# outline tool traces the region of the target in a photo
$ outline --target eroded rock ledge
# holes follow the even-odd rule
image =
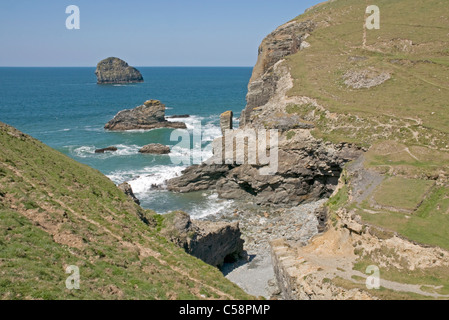
[[[228,199],[237,199],[249,201],[262,205],[283,205],[294,206],[307,201],[312,201],[327,197],[334,191],[345,163],[356,158],[360,151],[351,145],[344,144],[336,145],[322,143],[310,137],[308,132],[303,131],[302,135],[303,141],[279,150],[279,167],[276,175],[261,175],[258,166],[246,164],[242,165],[233,164],[227,165],[204,164],[190,167],[185,170],[181,176],[168,181],[167,186],[169,190],[177,192],[188,192],[215,189],[221,198]]]
[[[115,117],[106,124],[104,128],[108,130],[122,131],[129,130],[136,130],[141,129],[145,130],[163,128],[186,129],[185,123],[181,122],[175,122],[167,121],[165,117],[165,112],[166,106],[157,100],[147,100],[144,104],[133,109],[120,111]]]
[[[124,61],[118,58],[113,57],[109,57],[99,62],[96,69],[95,73],[97,77],[97,84],[115,84],[138,83],[144,81],[143,77],[139,71],[135,68],[130,66]]]
[[[164,216],[166,228],[162,231],[163,235],[180,247],[184,248],[186,252],[198,258],[211,265],[219,267],[226,261],[233,261],[244,255],[243,246],[244,241],[241,238],[241,233],[238,222],[231,223],[221,222],[197,221],[191,220],[189,215],[183,212],[177,211]]]

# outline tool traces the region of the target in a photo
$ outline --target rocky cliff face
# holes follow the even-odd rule
[[[130,184],[126,182],[123,183],[117,186],[121,190],[137,204],[140,205],[140,201],[135,195]]]
[[[223,222],[196,221],[190,219],[189,215],[183,212],[174,212],[164,217],[168,222],[169,227],[163,231],[164,235],[180,247],[184,248],[186,252],[198,258],[211,265],[219,267],[226,261],[232,261],[237,259],[244,254],[243,247],[243,241],[241,238],[241,233],[238,222],[231,223]]]
[[[275,93],[278,85],[279,75],[273,69],[276,63],[284,58],[301,50],[308,46],[306,40],[310,33],[314,30],[315,26],[314,22],[310,21],[300,22],[292,21],[278,28],[265,38],[259,48],[258,55],[258,59],[248,86],[247,105],[241,115],[240,124],[245,125],[251,122],[251,115],[253,110],[266,104]]]
[[[165,105],[157,100],[148,100],[142,105],[131,110],[125,110],[121,111],[110,121],[105,125],[105,129],[119,131],[126,130],[147,129],[166,128],[185,129],[186,125],[181,122],[170,122],[165,119]]]
[[[99,62],[96,69],[95,73],[97,77],[97,84],[113,84],[134,83],[143,82],[144,80],[140,72],[135,68],[130,66],[124,61],[118,58],[110,57]]]

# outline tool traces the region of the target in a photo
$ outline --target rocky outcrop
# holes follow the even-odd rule
[[[118,131],[142,129],[146,130],[149,129],[165,128],[184,129],[186,128],[185,123],[179,122],[170,122],[165,119],[165,105],[157,100],[148,100],[142,105],[133,109],[120,111],[114,118],[105,125],[105,129]]]
[[[115,152],[119,149],[117,147],[111,146],[106,148],[100,149],[96,149],[95,152],[96,153],[114,152]]]
[[[115,84],[132,83],[136,83],[143,82],[144,80],[141,74],[138,70],[133,67],[129,66],[126,62],[118,58],[112,57],[103,60],[98,63],[95,73],[97,77],[97,84]]]
[[[273,69],[279,80],[279,85],[275,93],[268,103],[255,113],[251,123],[244,126],[244,130],[272,128],[279,131],[277,147],[278,163],[275,175],[265,175],[260,172],[263,165],[251,163],[237,164],[235,155],[240,149],[244,149],[245,159],[251,154],[259,153],[253,147],[232,145],[233,160],[226,156],[219,159],[223,152],[225,144],[222,137],[214,141],[214,156],[203,164],[186,169],[181,176],[168,181],[168,189],[177,192],[185,192],[215,189],[222,198],[250,201],[261,205],[294,206],[304,202],[318,200],[333,193],[344,166],[348,162],[358,158],[363,151],[354,145],[345,143],[334,144],[314,138],[308,128],[313,128],[312,124],[301,121],[286,111],[287,107],[293,103],[303,103],[295,98],[286,98],[286,92],[293,84],[287,68],[278,63]],[[267,154],[271,152],[270,145],[266,147]]]
[[[171,191],[184,193],[188,192],[204,190],[214,189],[218,181],[226,176],[233,167],[234,166],[228,165],[214,165],[202,164],[192,166],[183,171],[181,176],[172,179],[167,181],[167,189]]]
[[[253,110],[266,104],[274,94],[277,88],[279,77],[273,70],[274,65],[285,57],[305,48],[309,45],[304,41],[315,28],[314,22],[310,21],[301,22],[293,21],[278,28],[265,38],[259,48],[258,55],[258,59],[248,86],[247,105],[241,115],[240,124],[244,125],[250,122],[250,118]]]
[[[137,204],[140,205],[140,201],[135,195],[132,189],[131,185],[128,184],[130,183],[125,182],[121,184],[117,187],[121,190],[128,196]]]
[[[202,165],[189,168],[182,175],[167,182],[169,190],[180,192],[215,189],[222,198],[231,199],[240,199],[262,205],[293,206],[306,202],[318,200],[333,193],[345,163],[357,158],[363,152],[354,145],[344,143],[336,145],[314,138],[310,131],[314,128],[314,124],[289,111],[289,105],[313,103],[302,97],[288,97],[287,92],[294,85],[288,67],[283,64],[283,58],[307,47],[305,40],[316,26],[311,21],[299,22],[293,21],[282,26],[265,38],[259,49],[259,57],[249,84],[247,99],[247,107],[242,112],[239,129],[255,131],[273,129],[278,132],[278,144],[266,145],[266,154],[278,153],[278,163],[275,173],[270,175],[261,174],[261,169],[265,166],[259,162],[248,162],[249,155],[259,153],[262,146],[251,147],[248,139],[243,146],[220,137],[214,143],[214,157]],[[230,128],[230,115],[226,112],[220,117],[222,130]],[[233,159],[222,155],[227,151],[224,146],[229,142],[232,147]],[[236,154],[243,151],[245,162],[237,161]],[[256,138],[258,144],[260,138]]]
[[[169,154],[170,152],[170,148],[171,147],[160,144],[150,144],[143,147],[139,150],[139,153],[148,154],[160,154],[158,155],[165,154]]]
[[[241,238],[241,232],[238,223],[198,221],[191,220],[189,215],[183,212],[178,211],[169,214],[165,216],[167,228],[161,232],[173,242],[184,249],[188,253],[198,258],[211,265],[219,267],[226,261],[232,261],[237,259],[244,254],[243,249],[243,241]]]
[[[313,138],[307,130],[300,130],[292,140],[287,142],[285,137],[281,144],[286,143],[284,148],[279,149],[279,163],[276,175],[262,175],[259,170],[259,166],[247,164],[242,165],[234,164],[204,164],[187,168],[180,177],[169,180],[167,186],[169,190],[177,192],[186,192],[215,189],[221,198],[230,199],[240,199],[262,205],[283,205],[294,206],[304,202],[318,200],[332,194],[335,189],[344,166],[347,162],[357,158],[361,151],[353,146],[348,144],[333,145],[329,143],[323,143]]]
[[[346,72],[343,76],[344,81],[345,85],[354,89],[368,89],[380,85],[390,79],[391,79],[391,74],[387,72],[380,72],[376,70],[370,69],[359,71],[350,70]]]
[[[231,111],[226,111],[220,115],[220,125],[221,131],[224,137],[226,130],[232,130],[233,128],[233,112]]]

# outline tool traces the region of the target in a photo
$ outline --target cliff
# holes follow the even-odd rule
[[[354,0],[334,0],[317,5],[279,28],[265,38],[259,48],[259,57],[248,86],[247,105],[241,114],[240,125],[242,129],[278,129],[279,167],[275,175],[263,177],[258,173],[263,164],[239,164],[235,161],[220,165],[220,151],[208,162],[187,169],[182,176],[169,181],[169,189],[182,192],[215,188],[223,198],[242,199],[263,205],[294,206],[300,203],[332,196],[318,215],[325,232],[314,238],[308,246],[283,239],[272,242],[272,257],[278,284],[285,299],[425,299],[448,298],[449,290],[448,262],[449,188],[448,105],[449,93],[448,20],[444,3],[436,1],[421,3],[412,0],[382,1],[377,4],[381,11],[381,29],[364,32],[362,24],[366,18],[366,3]],[[370,265],[380,269],[380,290],[369,290],[365,283]],[[220,150],[226,137],[213,142]],[[243,152],[246,159],[255,149]]]
[[[144,81],[143,77],[139,71],[135,68],[130,66],[124,61],[118,58],[113,57],[109,57],[99,62],[96,69],[95,73],[97,77],[97,84],[115,84],[138,83]]]
[[[272,241],[272,258],[278,284],[284,298],[292,299],[449,299],[449,278],[447,273],[449,250],[447,226],[449,208],[448,153],[447,106],[449,95],[448,69],[449,61],[445,48],[449,41],[445,31],[449,26],[448,18],[441,15],[444,5],[435,1],[427,2],[416,12],[417,2],[405,0],[379,4],[381,12],[381,30],[367,32],[366,43],[362,42],[363,30],[360,23],[364,17],[365,3],[347,0],[335,0],[318,5],[275,31],[264,40],[261,46],[258,63],[249,85],[248,104],[242,114],[244,127],[271,127],[286,114],[294,115],[314,126],[309,132],[320,145],[330,143],[334,146],[343,143],[353,144],[364,151],[343,167],[338,185],[328,203],[321,211],[328,213],[321,220],[327,222],[327,231],[316,237],[306,246],[283,239]],[[263,53],[277,37],[284,40],[284,48],[291,48],[289,38],[308,40],[295,54],[295,45],[291,50],[292,54],[284,56],[284,50],[268,55]],[[371,274],[373,266],[380,272],[380,290],[369,289],[365,283]],[[283,30],[294,29],[292,25],[303,26],[312,24],[313,28],[297,29],[295,36],[285,37]],[[296,128],[290,135],[299,135]],[[284,57],[276,62],[277,56]]]
[[[157,100],[148,100],[142,105],[130,110],[122,110],[111,120],[105,125],[104,129],[115,131],[121,131],[142,129],[147,130],[151,129],[164,128],[185,129],[186,127],[185,123],[177,122],[167,121],[165,117],[165,110],[166,106]]]
[[[172,225],[170,220],[137,205],[130,189],[122,185],[123,192],[100,172],[69,158],[11,127],[0,122],[0,299],[223,299],[247,299],[252,298],[222,276],[219,270],[186,253],[184,249],[177,246],[163,237],[164,230]],[[70,275],[65,272],[68,266],[78,266],[80,274],[80,290],[70,290],[66,288],[66,280]],[[216,240],[221,235],[206,229],[197,229],[202,235],[213,234]]]

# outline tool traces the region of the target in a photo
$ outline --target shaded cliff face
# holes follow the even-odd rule
[[[231,223],[225,222],[216,222],[192,220],[186,213],[177,211],[163,216],[167,226],[162,232],[162,234],[180,247],[185,249],[186,252],[198,258],[211,265],[219,267],[226,261],[234,261],[244,255],[243,245],[244,241],[241,238],[241,232],[238,222]]]
[[[135,68],[130,66],[124,61],[118,58],[110,57],[99,62],[96,69],[95,73],[97,77],[97,84],[115,84],[132,83],[136,83],[143,82],[144,80],[140,72]]]

